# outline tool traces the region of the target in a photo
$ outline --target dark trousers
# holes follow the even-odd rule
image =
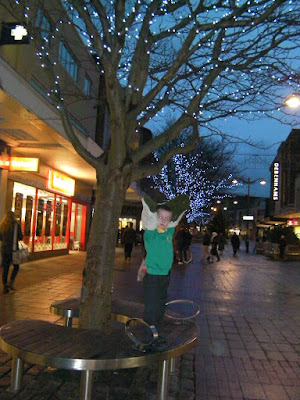
[[[188,246],[184,245],[180,246],[179,245],[178,251],[179,249],[180,262],[182,262],[187,259],[187,252]]]
[[[249,253],[249,241],[246,241],[245,243],[246,249],[246,253]]]
[[[8,276],[10,265],[12,262],[12,255],[10,254],[3,254],[2,256],[2,260],[3,272],[2,277],[3,285],[5,285],[7,284]],[[14,280],[16,277],[18,273],[19,269],[19,265],[17,265],[15,264],[12,272],[10,278],[10,280]]]
[[[125,243],[124,247],[125,259],[130,258],[131,258],[131,255],[133,247],[133,243]]]
[[[211,255],[217,257],[217,260],[220,260],[219,254],[217,248],[213,248],[210,253]]]
[[[153,275],[146,273],[146,274],[143,280],[144,294],[144,320],[150,325],[154,325],[159,331],[159,326],[164,316],[165,309],[165,305],[167,301],[167,292],[170,280],[170,274],[166,275]]]

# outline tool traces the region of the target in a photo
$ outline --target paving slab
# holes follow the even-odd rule
[[[200,332],[199,345],[195,350],[178,360],[175,372],[170,379],[169,400],[300,400],[300,361],[299,357],[300,343],[300,262],[275,261],[252,253],[248,254],[242,249],[236,258],[232,256],[230,246],[226,246],[221,262],[203,264],[201,260],[201,244],[191,244],[194,255],[193,264],[172,267],[169,294],[169,300],[184,298],[192,300],[199,304],[201,312],[196,319]],[[7,295],[0,294],[0,324],[17,319],[41,319],[62,325],[62,319],[49,313],[49,307],[52,302],[69,297],[79,296],[85,252],[71,252],[70,255],[35,261],[22,265],[16,281],[16,291]],[[12,399],[17,400],[58,400],[78,400],[80,374],[75,371],[60,371],[26,364],[23,389],[19,394],[8,393],[11,369],[11,358],[0,351],[0,400]],[[120,371],[103,371],[96,374],[94,399],[151,400],[156,398],[157,368],[144,368]],[[135,280],[141,260],[141,248],[135,246],[130,264],[124,264],[123,247],[116,248],[113,297],[143,302],[143,285]]]

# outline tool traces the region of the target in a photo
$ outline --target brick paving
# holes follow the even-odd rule
[[[203,265],[201,261],[201,244],[192,244],[195,261],[187,266],[176,266],[172,270],[169,292],[169,299],[187,298],[197,302],[202,310],[196,319],[200,332],[200,339],[198,347],[178,360],[175,372],[170,378],[169,400],[300,400],[300,262],[283,262],[269,260],[261,255],[248,254],[242,249],[237,257],[232,257],[229,245],[220,262]],[[22,265],[16,284],[17,291],[0,297],[0,325],[12,320],[25,318],[46,320],[56,323],[62,323],[61,319],[49,313],[49,305],[56,300],[79,295],[85,253],[75,252],[70,255],[32,262]],[[23,388],[18,394],[8,393],[12,359],[0,351],[0,400],[79,400],[80,373],[76,371],[64,371],[26,364]],[[154,400],[156,396],[157,371],[155,367],[116,371],[103,371],[96,374],[93,400],[137,399]],[[116,254],[113,297],[141,301],[143,297],[142,285],[135,280],[141,256],[140,249],[136,248],[130,265],[124,265],[122,249],[118,248]]]

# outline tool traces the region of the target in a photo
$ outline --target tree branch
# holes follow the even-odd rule
[[[186,145],[183,147],[170,148],[167,152],[163,154],[159,161],[155,164],[144,166],[137,168],[133,171],[132,179],[135,181],[146,177],[150,175],[155,175],[159,173],[163,167],[174,155],[179,154],[187,154],[196,148],[198,142],[199,142],[200,138],[196,121],[193,124],[193,134]]]

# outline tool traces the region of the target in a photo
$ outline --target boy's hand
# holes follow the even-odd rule
[[[179,216],[176,221],[172,221],[168,224],[168,228],[175,227],[178,225],[184,214],[185,214],[186,210],[184,210]]]

